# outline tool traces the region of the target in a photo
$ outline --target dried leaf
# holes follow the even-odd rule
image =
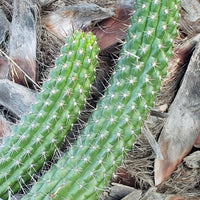
[[[155,159],[155,167],[154,165],[155,173],[155,184],[157,185],[161,183],[170,176],[176,167],[182,160],[191,150],[199,134],[200,126],[200,105],[199,101],[200,97],[200,92],[199,88],[200,82],[200,62],[199,64],[200,56],[200,45],[198,45],[192,57],[181,86],[177,94],[175,99],[170,108],[169,115],[160,136],[159,140],[159,144],[164,160],[159,159]]]

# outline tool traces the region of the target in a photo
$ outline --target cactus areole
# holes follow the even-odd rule
[[[127,152],[131,150],[133,144],[150,109],[153,105],[156,96],[159,91],[162,79],[165,77],[167,69],[167,63],[172,54],[172,43],[177,34],[177,29],[176,25],[179,18],[179,12],[180,0],[138,0],[136,1],[130,27],[112,78],[103,98],[97,103],[97,108],[93,113],[83,131],[73,147],[43,176],[34,185],[30,191],[23,199],[44,200],[50,199],[65,200],[96,200],[107,184],[115,171],[122,161]],[[0,166],[1,174],[0,179],[1,183],[0,192],[0,197],[4,199],[8,197],[8,186],[15,192],[19,187],[19,183],[21,179],[26,181],[28,174],[38,167],[44,160],[43,152],[47,152],[44,148],[53,145],[52,139],[56,137],[51,134],[34,137],[30,131],[24,138],[23,134],[14,136],[18,139],[5,141],[4,146],[7,142],[9,147],[2,148],[1,153],[2,156]],[[48,87],[44,85],[44,93],[39,99],[37,116],[30,114],[29,120],[24,119],[23,125],[16,128],[26,132],[26,129],[30,129],[28,124],[34,117],[35,121],[36,130],[44,129],[38,120],[42,118],[51,120],[44,125],[49,125],[51,129],[56,130],[61,128],[53,123],[53,111],[48,112],[48,117],[41,107],[45,100],[49,95],[48,91],[53,81]],[[57,95],[51,93],[50,98],[50,102],[56,101],[53,110],[57,109]],[[60,72],[56,71],[51,74],[51,78],[57,82]],[[38,164],[31,166],[23,163],[28,159]],[[80,97],[76,94],[71,101],[73,105]],[[37,160],[39,152],[41,161]],[[76,52],[82,51],[77,47]],[[49,152],[44,156],[49,157]],[[82,43],[81,38],[78,43]],[[55,84],[63,85],[59,82]],[[33,144],[27,146],[27,143]]]

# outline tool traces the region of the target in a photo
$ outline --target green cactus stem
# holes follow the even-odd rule
[[[177,21],[179,17],[179,12],[180,0],[137,0],[135,7],[135,11],[131,19],[131,23],[122,52],[109,86],[104,96],[98,103],[97,108],[89,119],[88,123],[76,143],[54,167],[49,171],[34,185],[29,194],[24,197],[24,199],[45,200],[50,199],[65,200],[95,200],[105,187],[128,151],[132,148],[133,143],[140,131],[143,123],[146,118],[150,108],[153,106],[155,98],[160,89],[161,81],[166,74],[167,68],[167,63],[172,54],[172,43],[177,34]]]
[[[37,103],[33,105],[29,114],[22,117],[20,124],[14,127],[12,133],[9,137],[5,138],[1,146],[0,153],[1,157],[0,162],[0,198],[7,199],[9,192],[17,192],[24,183],[31,179],[33,173],[42,167],[45,162],[50,159],[58,146],[64,139],[65,136],[77,119],[80,112],[83,108],[89,93],[91,85],[94,80],[95,67],[97,66],[97,56],[99,51],[97,46],[96,39],[91,33],[87,34],[80,32],[75,32],[74,35],[66,39],[66,44],[61,49],[61,55],[56,61],[56,66],[50,73],[50,79],[43,84],[43,91],[37,95]]]

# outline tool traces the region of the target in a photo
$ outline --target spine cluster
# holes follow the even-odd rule
[[[99,51],[97,46],[96,39],[91,33],[87,34],[79,32],[75,32],[73,36],[67,38],[65,45],[62,47],[60,56],[56,61],[56,67],[51,71],[49,80],[44,83],[42,92],[37,95],[37,102],[33,105],[29,114],[22,117],[20,124],[14,127],[10,136],[4,139],[0,149],[0,197],[3,199],[7,199],[9,193],[18,191],[24,184],[26,182],[32,178],[33,173],[40,169],[47,160],[52,157],[55,150],[64,139],[65,136],[77,119],[80,112],[83,108],[90,91],[91,84],[93,83],[94,79],[95,68],[97,64],[97,56]]]
[[[172,43],[177,33],[177,29],[176,24],[179,17],[179,8],[180,0],[138,0],[135,4],[134,13],[131,19],[131,24],[120,57],[113,76],[103,98],[99,102],[96,109],[91,116],[86,126],[73,147],[43,176],[34,185],[30,191],[23,199],[32,200],[48,200],[52,199],[63,200],[96,200],[105,187],[128,151],[130,150],[150,109],[153,105],[156,96],[160,88],[161,81],[166,74],[168,58],[172,55]],[[40,168],[43,164],[53,153],[58,144],[63,140],[64,136],[76,119],[80,110],[84,104],[87,95],[94,75],[94,68],[96,64],[95,57],[98,52],[95,40],[91,34],[87,36],[82,33],[76,33],[75,36],[69,38],[66,45],[61,50],[62,55],[56,62],[56,69],[50,73],[50,81],[44,84],[42,93],[37,96],[38,103],[34,105],[30,114],[22,119],[21,124],[15,127],[13,131],[14,137],[12,136],[4,140],[3,146],[0,150],[1,159],[0,166],[0,197],[4,199],[8,197],[8,190],[17,191],[23,183],[30,179],[33,173]]]
[[[177,34],[177,29],[176,25],[179,17],[179,6],[180,0],[137,0],[135,7],[135,11],[131,19],[131,23],[121,55],[114,74],[110,82],[110,84],[104,96],[97,105],[97,109],[94,111],[81,135],[74,146],[61,158],[55,166],[42,177],[33,187],[30,192],[24,199],[45,199],[90,200],[98,199],[98,194],[102,192],[124,157],[131,148],[136,137],[140,132],[141,127],[148,114],[150,107],[152,107],[156,96],[160,88],[161,81],[166,74],[168,58],[172,55],[172,43]]]

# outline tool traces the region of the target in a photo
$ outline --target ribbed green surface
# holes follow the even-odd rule
[[[90,118],[88,123],[77,142],[61,160],[34,185],[30,192],[24,199],[45,200],[54,199],[61,200],[65,199],[70,200],[92,200],[98,199],[98,194],[102,192],[104,188],[108,183],[113,174],[121,163],[124,156],[131,148],[136,137],[140,132],[141,127],[149,112],[149,108],[153,105],[156,95],[159,91],[162,78],[166,75],[167,60],[172,54],[172,43],[177,34],[176,22],[179,17],[179,8],[180,0],[137,0],[135,7],[135,12],[131,20],[132,25],[129,30],[127,35],[126,42],[123,46],[120,59],[116,67],[116,71],[104,96],[100,101],[96,110]]]
[[[94,73],[97,62],[96,55],[97,57],[99,51],[96,43],[96,39],[91,33],[87,34],[80,32],[75,32],[74,35],[66,39],[66,44],[62,47],[60,56],[56,61],[56,66],[50,73],[50,78],[43,86],[43,92],[37,95],[37,103],[32,106],[30,113],[22,118],[20,124],[13,128],[12,135],[5,139],[0,150],[1,159],[0,160],[0,198],[7,199],[9,191],[16,192],[26,181],[31,179],[32,174],[43,166],[43,165],[53,154],[58,145],[63,141],[65,136],[70,129],[72,125],[77,119],[80,112],[84,105],[86,98],[89,94],[90,86],[94,79]]]

